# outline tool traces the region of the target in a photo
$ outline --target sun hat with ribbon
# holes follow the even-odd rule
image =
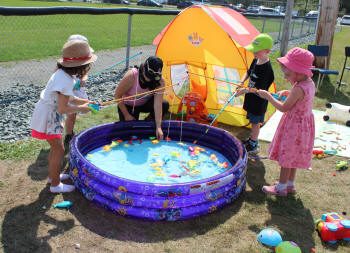
[[[96,61],[97,57],[92,51],[89,45],[86,41],[80,40],[72,40],[65,43],[62,49],[62,56],[59,60],[58,58],[58,63],[65,67],[76,67],[88,64]]]
[[[279,62],[287,68],[294,72],[302,74],[304,74],[309,77],[312,77],[313,75],[312,71],[314,58],[313,54],[309,51],[305,49],[297,47],[295,47],[288,51],[286,55],[283,57],[277,58],[278,63]]]

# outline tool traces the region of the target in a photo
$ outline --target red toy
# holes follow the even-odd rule
[[[350,241],[350,220],[345,219],[336,213],[332,212],[334,213],[329,213],[323,214],[320,220],[316,221],[316,228],[318,231],[322,240],[326,242],[331,244],[335,244],[338,240],[341,240]]]
[[[185,120],[189,122],[192,122],[208,124],[212,121],[213,117],[209,115],[203,99],[199,93],[193,92],[189,92],[185,94],[185,95],[182,99],[178,109],[178,119],[180,119],[183,109],[185,106],[186,114],[184,121]],[[216,122],[214,122],[215,126]]]

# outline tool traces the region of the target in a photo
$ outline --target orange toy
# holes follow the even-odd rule
[[[213,116],[209,115],[203,99],[199,93],[195,92],[189,92],[185,94],[185,95],[181,100],[181,102],[179,106],[177,116],[178,114],[178,119],[181,119],[181,115],[183,112],[184,107],[185,107],[186,113],[184,121],[192,122],[208,124],[212,122]],[[215,126],[218,123],[215,121],[213,125]]]

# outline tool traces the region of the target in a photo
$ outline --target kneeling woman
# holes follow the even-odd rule
[[[158,139],[163,139],[163,133],[161,127],[161,121],[164,113],[168,112],[169,106],[168,102],[164,101],[163,100],[164,89],[160,89],[160,90],[145,96],[142,95],[136,96],[135,95],[164,87],[165,83],[162,74],[163,63],[161,59],[157,57],[151,56],[143,63],[138,67],[131,68],[124,76],[115,90],[115,99],[119,99],[123,97],[135,96],[129,100],[124,100],[118,104],[118,109],[119,119],[122,121],[138,120],[140,112],[149,113],[149,115],[145,120],[155,120],[156,126],[156,135]]]

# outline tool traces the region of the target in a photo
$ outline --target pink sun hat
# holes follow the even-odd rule
[[[313,64],[314,58],[313,54],[309,51],[308,50],[297,47],[295,47],[288,51],[288,53],[283,57],[277,58],[278,63],[279,62],[287,68],[294,72],[304,74],[309,77],[313,76],[311,69],[314,68]]]

